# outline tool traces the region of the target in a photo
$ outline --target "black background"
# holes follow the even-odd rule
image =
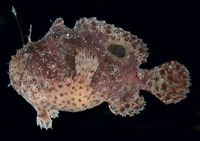
[[[120,1],[112,0],[77,0],[72,2],[56,0],[54,1],[43,1],[29,0],[23,1],[11,0],[0,4],[0,45],[1,52],[0,60],[1,68],[0,82],[1,80],[0,104],[1,108],[0,117],[0,137],[31,140],[53,140],[57,139],[70,140],[70,138],[83,140],[90,139],[96,140],[99,139],[127,139],[131,140],[142,139],[153,139],[157,138],[162,139],[199,139],[200,127],[200,98],[199,75],[200,71],[199,67],[200,63],[199,54],[199,42],[198,21],[200,14],[198,7],[198,3],[183,1],[178,2],[162,1],[158,2],[130,1],[124,0]],[[29,27],[32,23],[32,41],[36,41],[44,36],[48,31],[53,21],[59,17],[63,18],[66,26],[73,28],[76,21],[83,17],[97,17],[98,20],[104,20],[108,23],[122,28],[143,39],[149,49],[149,56],[146,64],[141,65],[141,68],[148,69],[171,60],[176,60],[185,65],[188,69],[190,73],[192,81],[191,91],[188,95],[188,98],[177,104],[165,105],[148,92],[141,91],[147,102],[146,109],[139,114],[133,117],[122,117],[113,115],[110,111],[106,103],[92,109],[77,113],[60,112],[59,118],[53,120],[53,130],[41,130],[36,124],[36,112],[29,103],[28,103],[20,96],[16,92],[12,87],[6,87],[9,83],[8,68],[8,63],[11,58],[22,45],[20,33],[14,16],[11,10],[12,4],[16,8],[19,20],[26,44],[29,33]]]

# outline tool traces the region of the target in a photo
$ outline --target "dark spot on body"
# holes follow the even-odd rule
[[[120,112],[124,112],[125,110],[124,106],[123,108],[122,106],[120,109]]]
[[[51,87],[50,89],[49,87],[48,92],[51,93],[53,89]]]
[[[145,53],[145,50],[143,48],[139,48],[139,53]]]
[[[173,77],[169,75],[168,77],[167,77],[170,82],[174,82],[174,81]]]
[[[127,104],[125,104],[125,108],[130,108],[130,106],[127,102]]]
[[[62,93],[60,93],[61,98],[64,94]]]
[[[38,115],[38,116],[42,118],[46,118],[47,116],[46,112],[42,112],[42,113]]]
[[[169,69],[168,74],[173,74],[173,72],[174,71],[170,70]]]
[[[132,109],[129,113],[130,115],[134,114],[134,111]]]
[[[160,89],[165,90],[167,89],[167,84],[164,82],[163,81],[162,88]]]
[[[127,93],[125,94],[124,95],[121,99],[124,103],[125,102],[130,98],[128,94]]]
[[[161,97],[161,94],[157,93],[156,95],[159,97]]]
[[[160,78],[156,77],[154,79],[156,82],[160,80],[158,79]]]
[[[182,88],[183,87],[185,87],[189,84],[186,82],[185,82],[181,83]]]
[[[70,100],[67,100],[67,104],[70,104]]]
[[[158,92],[159,88],[158,85],[157,87],[156,85],[155,88]]]
[[[181,66],[180,65],[176,65],[176,69],[179,70]]]
[[[182,76],[184,75],[184,71],[183,70],[179,72],[179,75]]]
[[[70,83],[65,86],[70,87],[71,84]]]
[[[165,75],[165,70],[160,70],[160,75],[163,76]]]
[[[62,85],[58,85],[59,89],[60,88],[64,87]]]
[[[126,51],[124,47],[124,46],[116,44],[112,44],[108,46],[108,50],[110,53],[118,58],[122,58],[125,57],[126,53]]]
[[[78,81],[79,85],[80,84],[84,82],[81,80]]]
[[[138,39],[137,38],[136,42],[133,43],[137,46],[141,41]]]

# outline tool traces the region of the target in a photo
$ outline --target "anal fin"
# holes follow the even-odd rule
[[[138,92],[133,94],[134,93],[129,94],[127,93],[121,97],[117,98],[113,100],[108,101],[110,110],[111,110],[111,112],[117,115],[118,114],[122,116],[127,116],[125,115],[134,116],[134,114],[138,114],[143,110],[146,103],[145,104],[144,97],[139,94],[139,90]]]

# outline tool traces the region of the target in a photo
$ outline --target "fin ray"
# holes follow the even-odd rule
[[[83,50],[77,54],[75,59],[76,67],[77,75],[80,75],[81,79],[84,80],[88,81],[89,82],[91,81],[92,77],[96,71],[99,65],[98,59],[96,55],[89,53],[91,54],[86,54],[86,52],[87,51]]]

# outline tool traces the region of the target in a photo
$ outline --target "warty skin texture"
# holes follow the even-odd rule
[[[146,45],[139,39],[135,36],[121,29],[105,23],[104,21],[98,21],[94,18],[83,18],[76,22],[74,29],[70,29],[65,26],[62,18],[58,18],[53,24],[49,31],[41,40],[34,42],[31,41],[29,35],[29,42],[13,56],[9,65],[9,71],[12,87],[21,95],[37,110],[37,124],[42,128],[52,128],[52,118],[58,117],[58,110],[62,111],[77,112],[92,108],[104,102],[108,102],[109,108],[114,114],[118,114],[122,116],[138,114],[144,108],[145,102],[143,97],[139,93],[140,89],[149,91],[166,104],[175,103],[185,98],[189,85],[189,77],[187,69],[182,65],[175,61],[168,62],[168,67],[164,64],[149,70],[139,68],[140,64],[145,63],[148,55]],[[122,50],[117,55],[111,50]],[[173,89],[175,85],[176,90]]]

